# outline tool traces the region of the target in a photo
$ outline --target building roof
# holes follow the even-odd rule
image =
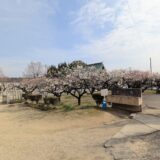
[[[97,63],[89,64],[86,66],[91,67],[92,67],[92,66],[96,68],[97,69],[105,69],[105,67],[103,63],[104,62],[101,62]]]

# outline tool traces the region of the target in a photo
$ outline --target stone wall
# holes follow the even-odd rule
[[[112,91],[112,95],[110,95],[106,97],[107,101],[108,102],[112,104],[112,107],[121,109],[123,110],[127,110],[133,112],[138,112],[142,111],[142,105],[143,103],[142,98],[142,94],[141,89],[116,89]]]

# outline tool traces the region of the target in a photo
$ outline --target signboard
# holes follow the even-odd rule
[[[101,92],[101,96],[102,96],[104,97],[108,95],[108,89],[102,89]]]

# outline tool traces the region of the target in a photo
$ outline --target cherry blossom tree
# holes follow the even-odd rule
[[[97,90],[101,90],[101,89],[106,87],[108,83],[108,76],[106,71],[100,70],[96,70],[95,68],[91,68],[85,67],[86,68],[78,69],[74,69],[71,73],[66,76],[66,84],[67,82],[66,88],[66,92],[73,96],[74,97],[78,100],[78,105],[82,104],[81,103],[81,99],[84,94],[89,93],[92,95]]]
[[[102,89],[107,89],[111,90],[115,88],[140,88],[144,91],[149,88],[154,84],[159,92],[160,88],[160,78],[159,74],[151,73],[146,71],[132,70],[114,70],[109,72],[105,70],[100,70],[93,67],[88,67],[84,62],[80,61],[74,61],[70,64],[64,63],[59,64],[58,67],[52,65],[48,70],[47,76],[42,76],[35,72],[35,76],[31,78],[25,79],[20,83],[16,87],[22,90],[26,95],[30,95],[37,90],[38,90],[40,94],[48,93],[52,94],[60,100],[62,95],[64,92],[71,95],[77,99],[78,105],[82,104],[81,103],[81,99],[84,95],[89,93],[92,97],[95,91],[99,91]]]
[[[82,72],[81,74],[80,70],[76,70],[70,74],[66,76],[66,80],[65,91],[69,94],[76,98],[78,101],[78,105],[82,104],[81,103],[81,97],[86,93],[86,89],[83,82],[85,82],[82,79]]]
[[[82,80],[84,81],[84,85],[87,90],[87,92],[89,92],[92,96],[95,91],[100,91],[100,90],[105,88],[109,88],[109,86],[110,80],[109,75],[106,70],[99,70],[94,67],[89,67],[85,68],[81,70],[83,73]]]
[[[109,71],[109,79],[110,79],[109,83],[109,87],[107,87],[111,90],[115,88],[121,88],[126,87],[124,83],[124,78],[127,71],[126,70],[118,69],[120,70],[115,70]]]
[[[152,77],[151,73],[146,71],[132,70],[115,70],[110,72],[110,77],[112,80],[112,81],[111,85],[115,87],[116,88],[141,88],[143,92],[150,87],[151,87]]]
[[[65,84],[65,81],[63,79],[55,77],[56,78],[49,78],[43,77],[43,80],[38,84],[38,88],[41,93],[45,93],[43,92],[49,93],[54,95],[54,96],[59,98],[60,101],[61,99],[62,94],[65,92],[65,86],[64,88]]]
[[[42,78],[28,78],[30,79],[26,78],[22,80],[23,81],[19,83],[14,85],[14,87],[18,88],[18,89],[22,90],[23,93],[27,95],[32,95],[33,92],[37,89],[38,89],[38,83],[39,85],[41,81],[42,83]]]
[[[6,86],[4,82],[1,82],[0,85],[0,91],[3,92],[6,90]],[[3,72],[1,68],[0,69],[0,79],[3,79],[4,81],[4,77],[5,77]]]
[[[152,74],[153,86],[156,87],[158,95],[160,92],[160,74],[158,73],[154,73]]]
[[[131,70],[129,71],[127,71],[124,76],[123,78],[124,82],[128,87],[129,88],[140,88],[142,89],[142,93],[143,92],[150,87],[151,87],[151,82],[150,84],[151,80],[150,82],[151,78],[151,76],[150,72],[144,71],[133,70],[133,71]]]
[[[9,87],[8,84],[2,83],[0,85],[0,91],[2,95],[3,95],[8,88]]]

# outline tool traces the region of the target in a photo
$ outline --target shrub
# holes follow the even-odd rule
[[[45,97],[44,99],[44,103],[47,104],[49,104],[56,105],[60,103],[60,99],[59,98],[51,97]]]
[[[39,102],[41,98],[42,100],[42,95],[32,95],[22,94],[22,97],[26,100],[24,101],[31,100],[33,103],[35,101],[38,105]]]
[[[67,112],[72,111],[74,109],[73,106],[69,105],[63,105],[64,111]]]
[[[156,93],[159,94],[160,94],[160,90],[157,90]]]
[[[47,111],[51,109],[51,107],[49,105],[39,104],[35,107],[38,109],[42,110],[43,111]]]
[[[102,102],[104,97],[100,95],[102,94],[99,93],[94,93],[92,96],[92,97],[95,101],[98,107]]]

